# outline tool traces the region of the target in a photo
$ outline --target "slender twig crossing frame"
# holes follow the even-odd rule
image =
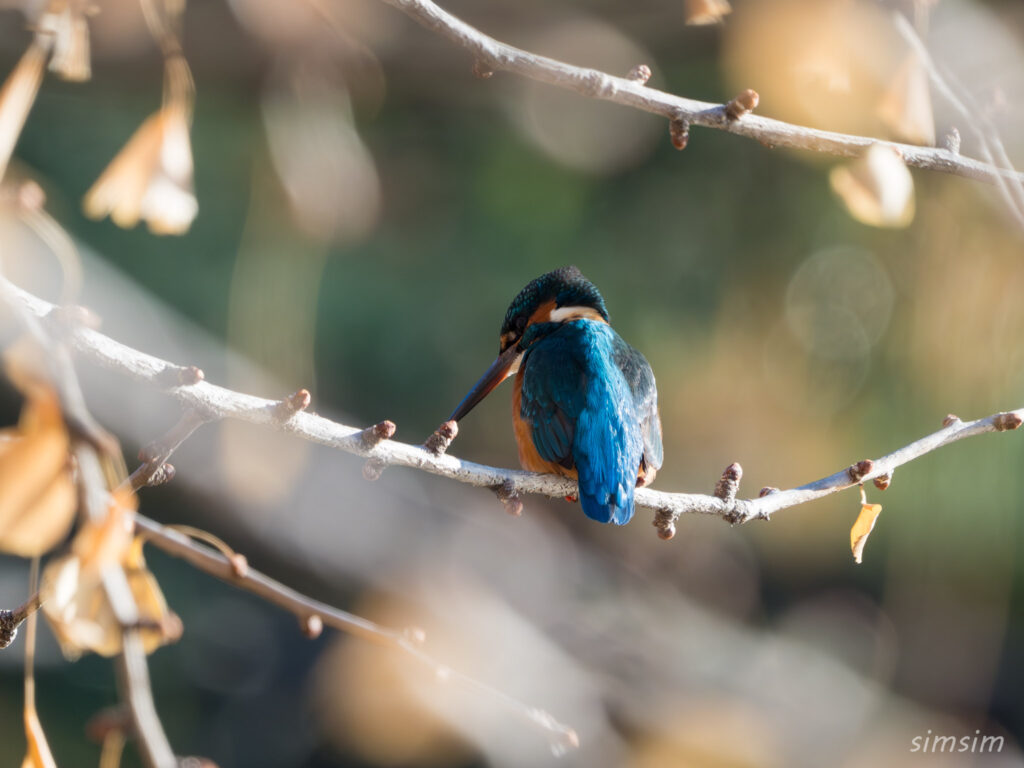
[[[504,71],[594,98],[641,110],[668,118],[672,126],[681,125],[706,127],[753,139],[767,146],[805,150],[847,157],[858,157],[874,143],[894,148],[908,165],[992,183],[1001,178],[1024,182],[1024,174],[964,156],[945,148],[919,146],[805,127],[753,114],[745,114],[739,119],[730,119],[727,105],[698,101],[647,87],[645,79],[616,76],[590,68],[579,67],[517,48],[494,39],[428,0],[382,0],[468,52],[475,60],[473,72],[487,74],[494,71]]]

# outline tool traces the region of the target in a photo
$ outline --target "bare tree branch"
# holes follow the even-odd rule
[[[450,682],[495,701],[524,722],[545,732],[554,750],[561,752],[580,745],[576,732],[549,713],[441,663],[421,649],[425,634],[417,628],[396,631],[310,598],[248,567],[245,559],[233,558],[197,543],[184,534],[136,514],[135,525],[155,545],[203,571],[249,591],[295,614],[304,633],[313,638],[321,633],[324,623],[359,637],[403,651],[430,668],[440,682]],[[140,615],[123,569],[111,568],[103,572],[103,588],[122,630],[122,648],[117,664],[119,684],[143,762],[149,768],[177,768],[178,764],[163,729],[153,701],[146,655],[140,632]],[[169,466],[165,463],[175,449],[203,423],[228,415],[216,408],[209,408],[197,400],[163,438],[142,450],[143,465],[125,481],[135,488],[154,484],[154,479]],[[79,331],[55,307],[32,297],[0,276],[0,300],[14,309],[29,332],[53,354],[63,348],[47,335],[43,320],[59,321],[64,339],[76,346]],[[74,450],[84,516],[99,521],[106,515],[109,497],[96,446],[80,435],[75,441]],[[52,370],[72,412],[84,423],[91,423],[69,356],[58,354]],[[285,428],[310,404],[310,392],[301,389],[281,401],[267,401],[266,413],[273,423]],[[170,380],[176,390],[188,391],[203,383],[203,372],[194,367],[178,367],[162,362],[159,371],[146,379],[165,387]],[[0,649],[11,643],[20,624],[40,606],[38,593],[15,611],[0,611]],[[394,434],[394,425],[388,421],[364,431],[352,430],[355,441],[368,450]]]
[[[136,526],[152,544],[172,555],[183,559],[199,570],[254,594],[294,614],[304,632],[315,636],[324,624],[372,642],[397,649],[409,654],[430,668],[440,680],[449,681],[496,701],[522,720],[547,732],[554,746],[562,748],[579,746],[575,730],[560,722],[547,712],[528,705],[503,692],[440,663],[423,650],[424,635],[421,629],[412,627],[401,630],[391,629],[306,596],[250,568],[239,570],[234,562],[222,553],[194,541],[184,534],[137,514]]]
[[[756,140],[768,146],[807,150],[846,157],[857,157],[873,144],[881,144],[897,150],[908,165],[992,183],[1002,179],[1024,180],[1024,174],[962,156],[947,149],[911,145],[805,127],[747,113],[739,119],[730,119],[727,106],[689,99],[646,87],[644,77],[618,77],[594,69],[578,67],[505,44],[485,34],[428,0],[382,0],[464,49],[476,59],[475,69],[483,72],[505,71],[584,95],[663,116],[671,121],[670,126],[699,126],[721,130]]]
[[[537,494],[557,498],[576,495],[577,485],[569,479],[519,470],[503,469],[464,461],[447,454],[384,438],[394,432],[390,421],[365,429],[347,426],[299,409],[282,416],[282,401],[268,400],[221,387],[192,376],[193,384],[177,384],[179,371],[190,370],[126,346],[90,328],[69,328],[68,341],[77,352],[107,368],[162,389],[188,407],[203,413],[206,419],[235,419],[285,432],[313,442],[367,458],[371,477],[390,466],[410,467],[478,487],[494,489],[507,505],[521,494]],[[768,518],[771,514],[871,480],[890,478],[896,468],[941,447],[973,435],[1017,429],[1024,421],[1024,408],[968,422],[950,416],[942,429],[875,460],[863,460],[822,479],[786,491],[773,489],[756,499],[735,499],[741,469],[736,465],[725,468],[730,476],[719,482],[722,496],[666,492],[640,487],[635,493],[636,505],[656,511],[654,522],[663,538],[672,538],[674,521],[682,514],[715,514],[734,524]],[[0,297],[39,317],[46,317],[55,307],[0,277]]]
[[[20,325],[47,353],[52,381],[58,393],[72,436],[72,451],[76,460],[76,475],[83,516],[98,522],[106,516],[108,505],[107,485],[101,464],[101,454],[119,451],[116,441],[94,422],[86,407],[76,374],[64,344],[54,339],[66,332],[73,333],[73,326],[58,313],[59,334],[48,334],[40,316],[21,303],[12,300],[11,294],[5,291],[1,294],[5,304],[13,310]],[[119,677],[123,696],[130,712],[141,757],[147,768],[177,768],[177,762],[156,711],[149,682],[146,655],[138,633],[138,610],[134,597],[120,569],[107,569],[104,574],[104,587],[112,608],[122,627],[122,646]],[[123,585],[115,581],[113,576],[120,576]]]
[[[1013,173],[1001,174],[995,178],[996,185],[1016,223],[1024,230],[1024,177],[1014,171],[1000,136],[991,121],[973,104],[968,92],[952,75],[943,75],[927,47],[907,18],[895,10],[892,15],[895,27],[905,41],[914,51],[927,70],[930,80],[936,89],[957,113],[974,135],[979,145],[983,157],[991,165]]]

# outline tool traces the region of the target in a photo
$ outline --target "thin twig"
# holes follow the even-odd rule
[[[984,159],[992,166],[998,167],[1004,172],[994,178],[996,185],[1008,209],[1018,225],[1024,230],[1024,177],[1017,173],[1010,161],[998,132],[991,123],[973,103],[968,91],[950,74],[943,74],[932,57],[926,45],[912,25],[900,12],[893,11],[894,26],[922,63],[936,89],[956,112],[975,136]]]
[[[440,680],[450,680],[500,703],[529,724],[542,728],[558,747],[577,746],[578,741],[575,731],[546,712],[528,705],[501,691],[442,664],[426,653],[421,647],[425,639],[422,630],[412,627],[401,630],[388,628],[309,597],[249,567],[240,572],[232,558],[215,548],[201,544],[179,531],[137,514],[135,518],[136,528],[154,545],[171,555],[183,559],[194,567],[214,577],[252,593],[294,614],[304,632],[309,627],[326,625],[377,644],[397,649],[409,654],[430,668]]]
[[[285,421],[279,418],[279,403],[221,387],[202,380],[193,384],[172,386],[165,391],[185,405],[217,419],[235,419],[292,434],[303,439],[371,459],[378,467],[399,466],[410,467],[470,485],[501,490],[508,498],[515,494],[537,494],[559,499],[577,494],[575,482],[562,477],[494,467],[461,460],[447,453],[435,455],[425,448],[387,439],[368,444],[363,429],[347,426],[301,410]],[[1003,431],[1019,426],[1024,416],[1024,408],[965,423],[955,420],[936,432],[873,461],[872,469],[855,482],[846,468],[820,480],[785,491],[775,491],[755,499],[719,498],[713,495],[663,492],[639,487],[634,495],[638,506],[658,512],[656,520],[673,521],[683,514],[706,514],[719,516],[734,524],[756,519],[766,519],[775,511],[802,504],[887,474],[891,475],[894,469],[952,442],[988,432]],[[70,330],[68,341],[78,353],[110,369],[160,388],[166,388],[166,371],[181,367],[127,346],[87,327]],[[43,317],[53,306],[0,277],[0,298],[19,306],[26,312]]]
[[[594,98],[608,101],[663,116],[676,125],[699,126],[721,130],[756,140],[765,145],[813,151],[845,157],[858,157],[874,143],[894,148],[908,165],[993,183],[1002,178],[1022,180],[1024,176],[996,165],[961,156],[946,149],[911,145],[799,126],[749,113],[736,120],[730,120],[725,105],[697,101],[646,87],[643,80],[618,77],[593,69],[578,67],[505,44],[485,34],[428,0],[382,0],[464,49],[489,71],[505,71]]]
[[[142,449],[139,457],[142,463],[128,478],[126,482],[135,491],[145,486],[158,485],[168,482],[174,477],[174,467],[167,462],[176,449],[198,428],[210,420],[197,409],[187,408],[179,420],[164,436]]]

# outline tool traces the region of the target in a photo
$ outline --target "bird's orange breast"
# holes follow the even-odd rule
[[[572,478],[577,478],[577,472],[575,468],[567,468],[556,462],[550,462],[542,458],[534,445],[532,435],[532,425],[521,417],[521,394],[524,371],[522,367],[514,380],[514,391],[512,404],[514,432],[518,447],[520,465],[527,470],[542,473],[556,474]]]

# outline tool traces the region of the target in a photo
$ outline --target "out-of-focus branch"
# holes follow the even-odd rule
[[[237,419],[292,434],[303,439],[368,458],[367,476],[374,477],[387,466],[410,467],[467,484],[495,490],[507,505],[521,494],[538,494],[558,498],[575,495],[578,489],[573,481],[552,475],[492,467],[461,460],[445,453],[388,439],[394,430],[390,421],[364,430],[347,426],[308,412],[283,407],[290,399],[273,401],[230,390],[193,377],[194,383],[181,384],[178,373],[186,369],[122,344],[90,328],[70,328],[67,340],[80,354],[108,368],[165,390],[168,394],[208,417]],[[635,495],[637,505],[656,511],[654,522],[663,538],[672,538],[674,521],[682,514],[712,514],[735,524],[768,517],[775,511],[802,504],[870,480],[890,479],[894,469],[952,442],[980,434],[1017,429],[1024,421],[1024,408],[965,423],[950,416],[942,429],[880,458],[860,461],[820,480],[789,490],[770,489],[757,499],[736,499],[740,468],[731,464],[719,486],[722,495],[670,493],[639,487]],[[0,277],[0,297],[41,318],[53,311],[53,306]],[[446,444],[447,435],[440,435],[438,440],[427,441],[434,447]],[[447,422],[441,428],[452,429]]]
[[[151,543],[169,554],[184,560],[194,567],[212,576],[253,593],[265,600],[295,614],[302,629],[308,632],[309,625],[326,624],[348,633],[377,643],[407,649],[412,648],[419,633],[413,629],[402,631],[385,628],[370,621],[307,597],[251,568],[241,569],[220,551],[199,543],[183,533],[140,515],[135,514],[136,527]]]
[[[562,748],[578,746],[578,737],[572,728],[560,722],[547,712],[528,705],[495,688],[448,667],[424,652],[422,645],[425,638],[422,630],[412,627],[401,630],[391,629],[311,598],[251,568],[238,569],[237,563],[221,552],[199,543],[178,531],[136,514],[136,527],[154,545],[175,557],[181,558],[199,570],[254,594],[294,614],[303,632],[309,636],[318,636],[324,624],[372,642],[397,649],[409,654],[430,668],[440,680],[453,682],[495,701],[531,725],[539,727],[547,733],[554,746]]]
[[[63,342],[56,338],[65,332],[74,333],[74,328],[58,313],[59,333],[49,334],[39,316],[14,299],[10,292],[2,291],[0,300],[14,312],[17,320],[31,338],[47,352],[51,378],[59,396],[72,436],[72,449],[76,462],[76,479],[83,516],[98,522],[107,514],[109,498],[101,457],[105,453],[119,452],[116,441],[93,421],[88,411],[71,361]],[[120,569],[107,569],[104,575],[104,586],[112,608],[122,625],[123,644],[120,659],[120,679],[123,697],[131,715],[140,754],[146,768],[177,768],[177,762],[156,712],[149,681],[146,655],[138,631],[138,612],[134,597]],[[120,576],[122,583],[118,584],[113,576]],[[0,277],[4,287],[11,284]]]
[[[382,0],[467,51],[475,59],[474,72],[505,71],[584,95],[663,116],[669,120],[674,142],[680,126],[699,126],[721,130],[756,140],[765,145],[813,151],[845,157],[858,157],[874,143],[894,148],[908,165],[994,183],[1000,178],[1024,180],[1024,175],[995,165],[962,156],[947,149],[911,145],[805,127],[751,114],[731,119],[729,106],[698,101],[646,87],[644,78],[619,77],[593,69],[578,67],[505,44],[485,34],[428,0]]]
[[[134,491],[146,486],[160,485],[173,479],[175,472],[173,465],[167,463],[174,451],[197,429],[210,420],[197,410],[189,407],[182,415],[178,422],[161,438],[142,449],[139,457],[142,463],[128,478],[127,482]]]
[[[999,167],[1006,172],[995,177],[996,185],[1016,222],[1024,230],[1024,182],[1021,175],[1014,170],[998,132],[988,117],[973,103],[967,90],[950,75],[943,75],[924,42],[908,19],[901,13],[893,11],[894,25],[904,40],[914,51],[925,67],[935,88],[956,112],[975,136],[983,157],[990,165]]]

